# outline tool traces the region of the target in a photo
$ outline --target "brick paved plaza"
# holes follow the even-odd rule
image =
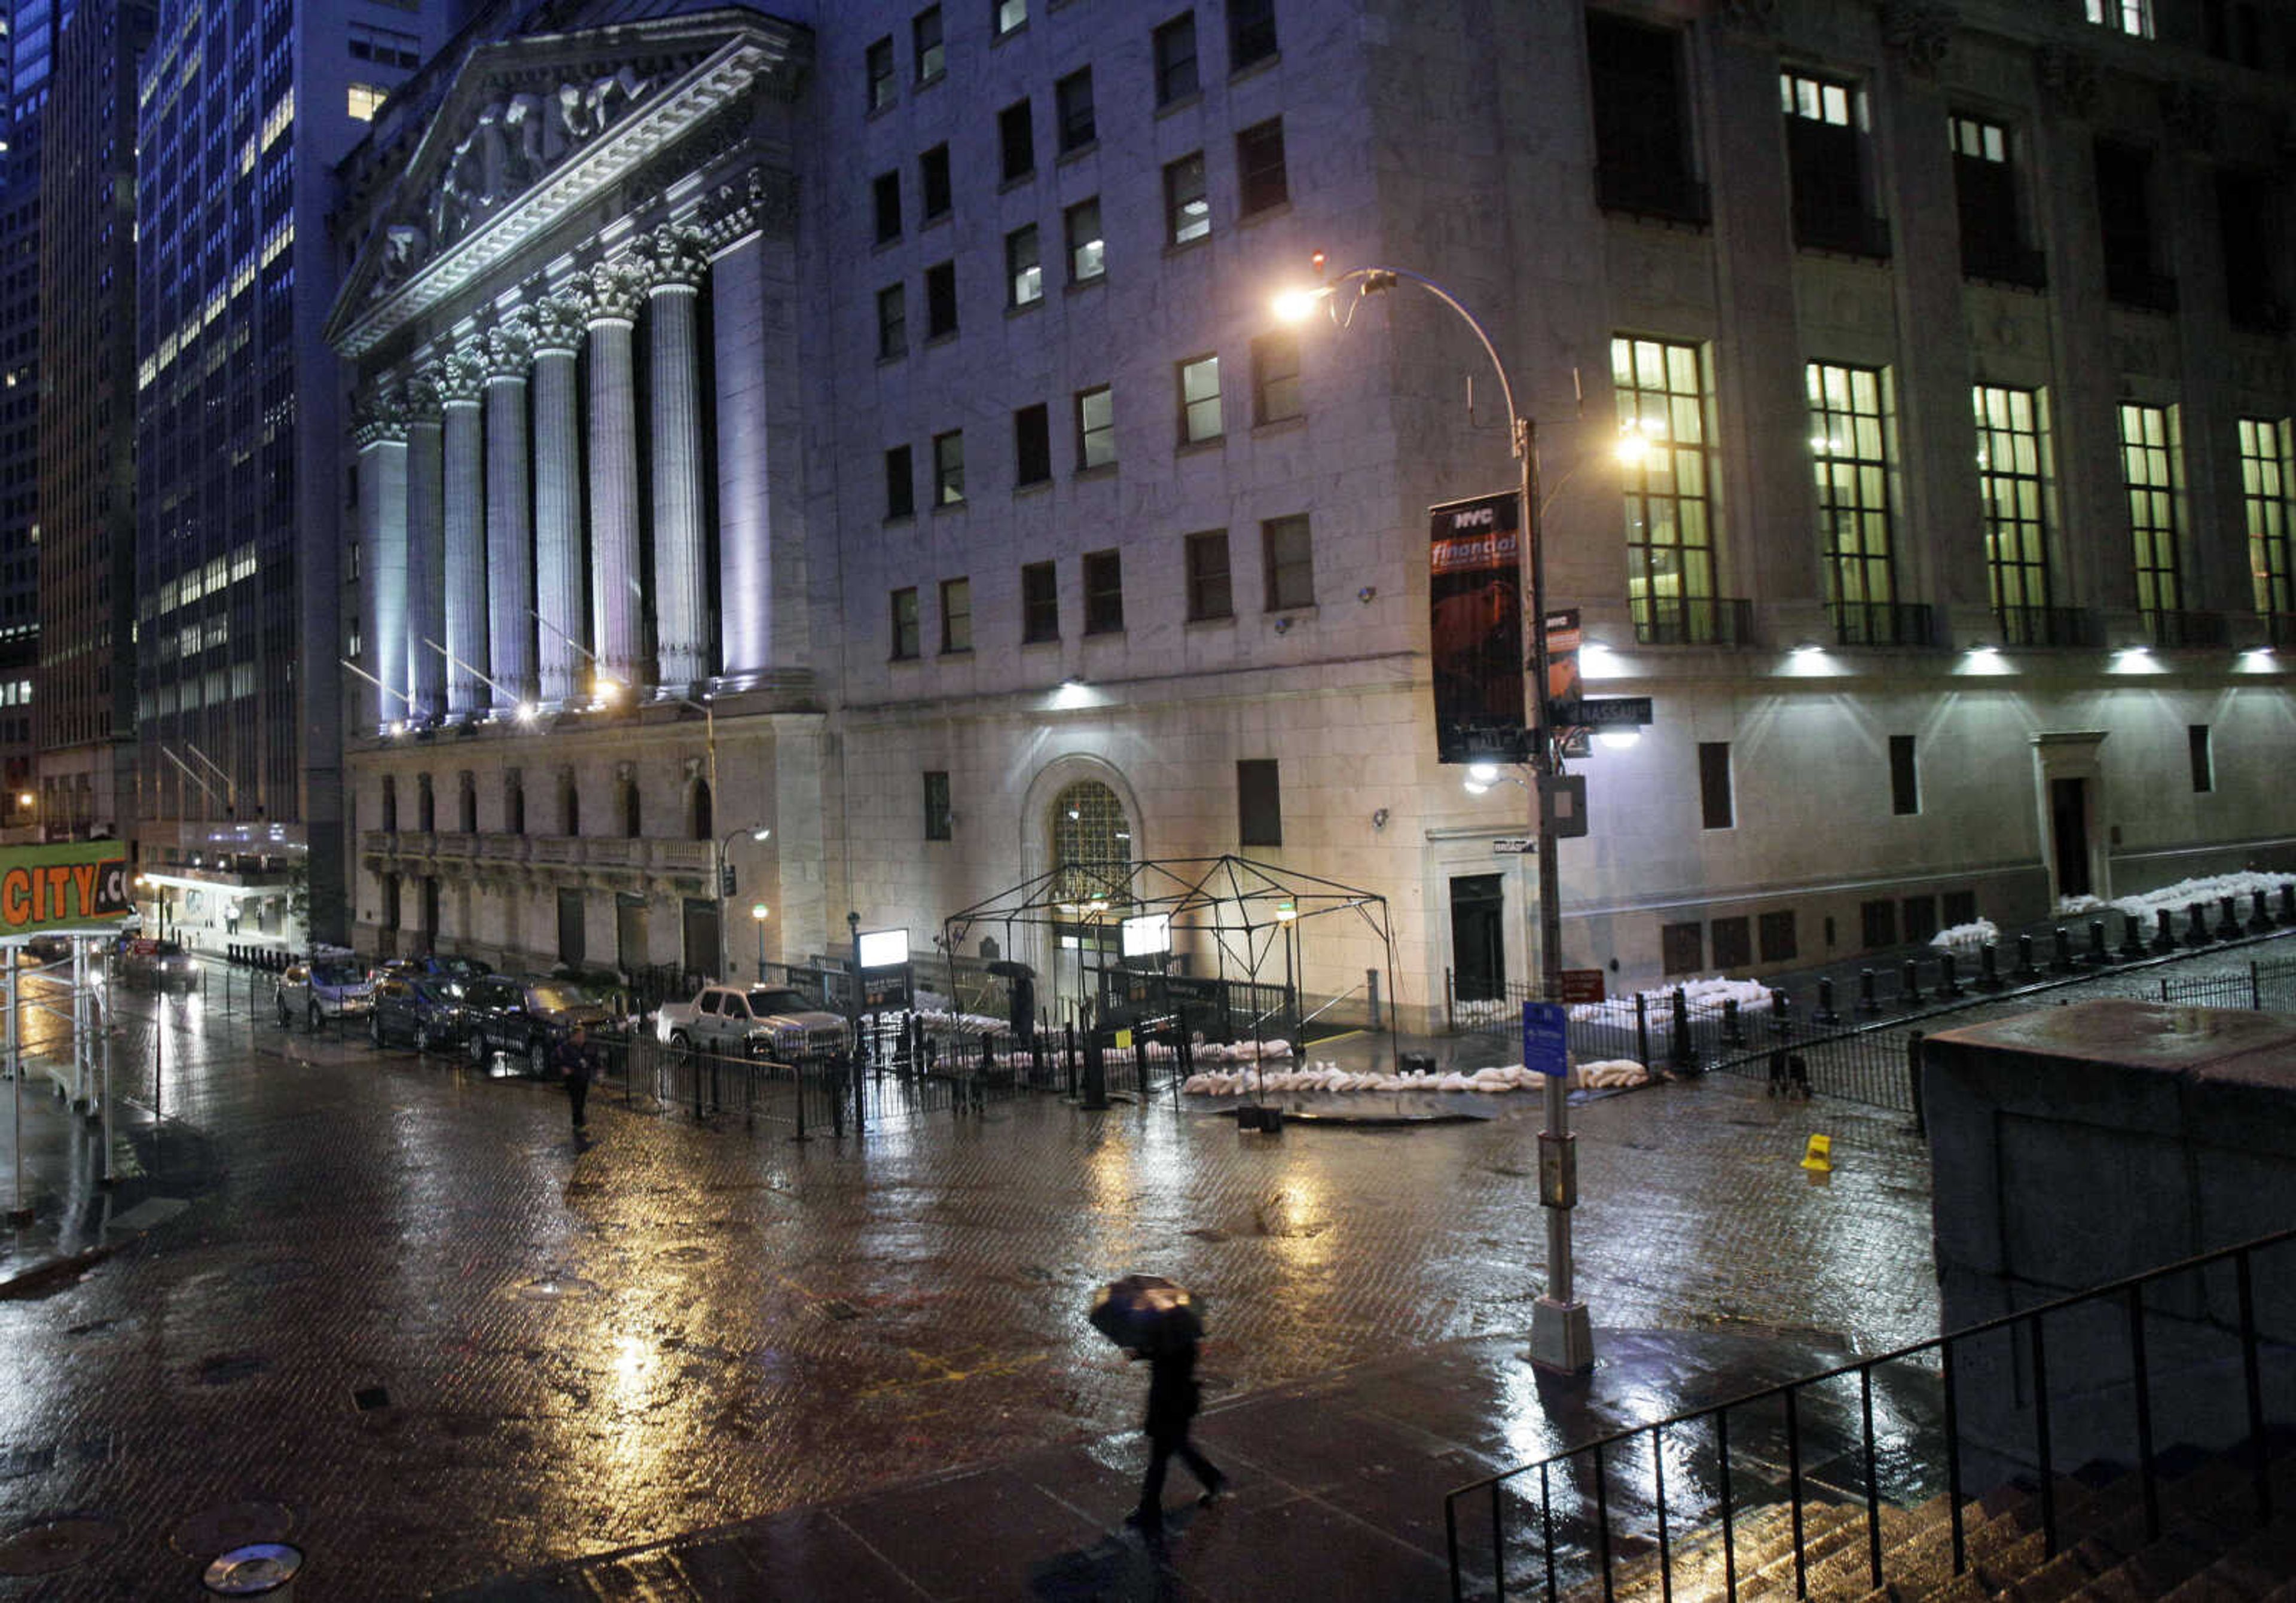
[[[1490,1122],[1394,1131],[1292,1127],[1274,1140],[1164,1104],[1092,1114],[1046,1097],[805,1143],[593,1102],[591,1144],[576,1149],[562,1098],[539,1085],[250,1024],[214,996],[162,1001],[165,1108],[209,1135],[215,1174],[187,1210],[61,1291],[0,1304],[14,1383],[0,1392],[0,1496],[8,1532],[68,1512],[111,1521],[119,1539],[81,1565],[0,1594],[55,1599],[191,1596],[193,1518],[250,1501],[283,1505],[330,1597],[409,1597],[1130,1428],[1143,1383],[1082,1318],[1089,1289],[1110,1274],[1146,1268],[1199,1288],[1212,1311],[1204,1374],[1211,1404],[1462,1338],[1525,1330],[1544,1248],[1531,1174],[1535,1109]],[[1902,1116],[1768,1101],[1744,1084],[1713,1079],[1585,1103],[1580,1278],[1599,1329],[1787,1330],[1819,1345],[1875,1348],[1932,1331],[1925,1158]],[[1840,1170],[1818,1188],[1796,1166],[1808,1131],[1832,1133]]]

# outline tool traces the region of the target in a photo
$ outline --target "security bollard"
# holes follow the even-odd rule
[[[2198,902],[2188,904],[2187,913],[2188,925],[2185,945],[2196,948],[2209,944],[2210,939],[2204,904]]]
[[[2229,895],[2218,898],[2219,916],[2214,934],[2218,940],[2234,940],[2242,936],[2243,931],[2235,909],[2234,898]]]
[[[1785,990],[1774,988],[1770,991],[1773,1036],[1782,1039],[1789,1037],[1792,1033],[1792,997]]]
[[[1902,1000],[1908,1005],[1919,1005],[1924,1000],[1921,988],[1918,960],[1909,958],[1904,962],[1901,986]]]
[[[841,1140],[844,1133],[844,1083],[849,1058],[841,1056],[832,1060],[835,1066],[833,1073],[824,1075],[824,1082],[831,1090],[830,1100],[833,1137]]]
[[[2066,928],[2058,925],[2052,932],[2054,953],[2051,967],[2053,972],[2062,974],[2071,972],[2074,968],[2070,933]]]
[[[2018,965],[2012,977],[2021,983],[2038,978],[2039,971],[2033,960],[2033,939],[2030,934],[2021,934],[2018,937]]]
[[[2274,926],[2267,904],[2267,893],[2260,889],[2253,892],[2251,899],[2251,915],[2246,926],[2248,933],[2259,936],[2269,933]]]
[[[2177,950],[2178,944],[2174,932],[2172,912],[2162,908],[2156,912],[2156,931],[2151,948],[2154,954],[2167,954]]]
[[[1869,967],[1861,969],[1859,978],[1859,996],[1856,1008],[1857,1013],[1864,1016],[1876,1015],[1881,1010],[1877,994],[1877,984],[1875,971]]]
[[[1647,1072],[1652,1066],[1652,1056],[1650,1049],[1646,995],[1637,990],[1635,997],[1637,1060]]]
[[[1740,1005],[1734,998],[1726,998],[1722,1010],[1725,1045],[1734,1049],[1742,1048],[1746,1044],[1742,1029]]]
[[[1075,1029],[1072,1023],[1063,1026],[1064,1037],[1062,1053],[1067,1096],[1073,1097],[1078,1093]]]
[[[2089,951],[2087,959],[2091,965],[2098,967],[2109,966],[2113,959],[2106,937],[2106,928],[2103,920],[2091,920],[2089,926]]]
[[[1980,976],[1975,983],[1979,989],[1988,992],[1996,992],[2005,987],[1998,971],[1998,944],[1988,940],[1980,949]]]
[[[2147,953],[2142,931],[2141,916],[2136,913],[2124,912],[2124,939],[2120,950],[2120,958],[2124,961],[2140,961]]]
[[[1947,999],[1957,999],[1964,994],[1956,976],[1956,956],[1951,950],[1946,950],[1940,956],[1940,971],[1939,994]]]
[[[2284,882],[2279,888],[2279,910],[2275,921],[2281,926],[2296,925],[2296,882]]]
[[[1907,1038],[1907,1069],[1912,1105],[1917,1134],[1926,1137],[1926,1124],[1922,1094],[1922,1068],[1924,1035],[1922,1031],[1913,1031]]]
[[[1684,1071],[1694,1069],[1697,1062],[1695,1045],[1692,1037],[1685,992],[1677,986],[1672,994],[1669,1057],[1670,1067]]]
[[[1822,1026],[1831,1026],[1840,1022],[1840,1017],[1833,1006],[1833,982],[1830,977],[1824,977],[1817,981],[1818,1001],[1816,1010],[1813,1013],[1813,1022]]]

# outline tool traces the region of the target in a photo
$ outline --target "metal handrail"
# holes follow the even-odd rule
[[[1604,1498],[1603,1454],[1648,1435],[1654,1461],[1662,1461],[1662,1434],[1711,1419],[1718,1422],[1718,1453],[1727,1596],[1736,1596],[1726,1423],[1731,1411],[1782,1398],[1786,1412],[1797,1595],[1801,1595],[1805,1548],[1796,1400],[1804,1389],[1855,1375],[1866,1399],[1863,1426],[1869,1518],[1879,1510],[1869,1387],[1874,1370],[1935,1352],[1940,1355],[1949,1511],[1956,1575],[1967,1572],[1953,1350],[1956,1345],[2022,1327],[2029,1336],[2045,1551],[2053,1556],[2059,1548],[2047,1411],[2046,1352],[2039,1322],[2050,1315],[2108,1298],[2126,1298],[2141,1327],[2144,1287],[2171,1277],[2193,1274],[2228,1261],[2234,1265],[2248,1417],[2251,1469],[2260,1522],[2272,1517],[2251,1260],[2259,1252],[2296,1242],[2296,1229],[2288,1229],[2161,1265],[2036,1306],[1652,1422],[1618,1430],[1535,1461],[1468,1483],[1445,1494],[1445,1527],[1454,1603],[1464,1603],[1457,1509],[1470,1495],[1488,1494],[1492,1514],[1491,1544],[1498,1596],[1505,1597],[1505,1537],[1499,1493],[1508,1483],[1535,1472],[1539,1477],[1546,1598],[1556,1598],[1550,1470],[1585,1455],[1594,1455],[1598,1506]],[[2133,1356],[2147,1530],[2157,1530],[2159,1517],[2149,1385],[2140,1336]],[[1607,1507],[1598,1509],[1605,1596],[1611,1584]],[[1873,1585],[1884,1583],[1877,1521],[1868,1540]],[[1663,1534],[1660,1542],[1662,1576],[1671,1570]]]

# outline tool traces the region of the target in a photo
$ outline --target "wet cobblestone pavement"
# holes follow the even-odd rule
[[[50,1296],[0,1303],[0,1537],[74,1514],[111,1536],[84,1561],[45,1576],[0,1575],[0,1597],[57,1599],[193,1597],[217,1535],[285,1521],[311,1559],[303,1591],[330,1598],[413,1598],[532,1577],[515,1596],[771,1596],[775,1589],[603,1591],[562,1565],[791,1510],[896,1497],[925,1542],[947,1475],[1051,1474],[1070,1517],[1111,1531],[1129,1501],[1142,1380],[1083,1319],[1092,1286],[1136,1268],[1172,1275],[1208,1299],[1206,1441],[1346,1501],[1346,1444],[1284,1433],[1334,1374],[1384,1376],[1370,1403],[1408,1427],[1415,1387],[1463,1363],[1495,1385],[1543,1280],[1531,1096],[1501,1118],[1405,1130],[1294,1128],[1271,1139],[1161,1102],[1091,1114],[1046,1097],[806,1143],[592,1102],[590,1141],[571,1140],[563,1098],[539,1085],[254,1024],[216,994],[146,1002],[157,1023],[127,1060],[163,1065],[163,1106],[208,1138],[189,1207]],[[1579,1280],[1605,1354],[1634,1351],[1636,1331],[1676,1332],[1674,1369],[1612,1368],[1619,1418],[1650,1417],[1683,1404],[1685,1353],[1876,1351],[1935,1332],[1925,1155],[1903,1115],[1767,1100],[1758,1087],[1718,1076],[1580,1104]],[[977,1576],[947,1595],[1095,1595],[1097,1569],[1038,1571]],[[1478,1452],[1497,1460],[1544,1449],[1553,1421],[1521,1405],[1487,1424]],[[1440,1525],[1439,1490],[1489,1467],[1464,1458],[1420,1477],[1439,1494],[1396,1517]],[[1831,1134],[1837,1171],[1820,1186],[1796,1165],[1810,1133]],[[1037,1535],[1072,1559],[1098,1550],[1051,1528]],[[1111,1588],[1170,1585],[1117,1566]],[[1248,1427],[1246,1409],[1306,1399]]]

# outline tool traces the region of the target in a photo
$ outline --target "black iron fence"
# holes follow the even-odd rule
[[[2267,961],[2251,961],[2245,974],[2217,975],[2161,981],[2162,1002],[2272,1010],[2296,1011],[2296,958]]]
[[[1444,1505],[1454,1603],[1541,1591],[1546,1598],[1649,1592],[1669,1597],[1693,1559],[1716,1594],[1734,1598],[1759,1560],[1790,1561],[1794,1596],[1806,1596],[1821,1556],[1836,1581],[1877,1590],[1946,1556],[1900,1538],[1910,1509],[1943,1492],[1953,1574],[1970,1572],[1968,1480],[1986,1491],[2013,1465],[2029,1476],[2044,1562],[2066,1543],[2065,1500],[2112,1476],[2136,1481],[2134,1494],[2113,1504],[2153,1542],[2161,1539],[2165,1446],[2220,1455],[2227,1470],[2214,1513],[2273,1519],[2272,1451],[2296,1416],[2296,1230],[2228,1247],[1870,1358],[1603,1437],[1451,1491]],[[1917,1411],[1939,1421],[1934,1431],[1906,1428]],[[1829,1537],[1821,1552],[1813,1533],[1822,1517]]]

